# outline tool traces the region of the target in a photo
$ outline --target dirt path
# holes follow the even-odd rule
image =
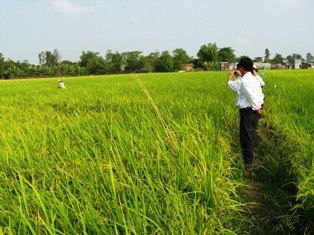
[[[243,215],[244,217],[244,221],[242,225],[244,234],[259,234],[264,235],[268,234],[272,235],[277,234],[296,234],[293,228],[296,221],[290,221],[293,217],[291,213],[291,196],[287,194],[284,190],[279,189],[274,185],[263,182],[253,178],[245,181],[247,185],[243,190],[243,197],[245,204]]]
[[[292,177],[289,173],[289,163],[282,161],[280,150],[271,147],[272,152],[259,151],[258,155],[263,157],[257,157],[252,169],[252,174],[244,177],[245,185],[241,190],[240,194],[242,197],[245,204],[243,211],[243,222],[241,225],[241,229],[244,234],[264,235],[287,234],[300,234],[297,230],[299,221],[298,217],[292,209],[295,203],[294,198],[295,192],[293,191],[294,187]],[[259,147],[260,149],[264,149],[268,146],[262,146],[266,143],[262,143]]]

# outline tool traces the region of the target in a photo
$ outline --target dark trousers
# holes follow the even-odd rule
[[[258,123],[259,119],[259,115],[253,110],[248,108],[246,109],[240,109],[240,142],[243,155],[244,163],[247,164],[252,164],[254,156],[254,151],[256,135],[256,130]]]

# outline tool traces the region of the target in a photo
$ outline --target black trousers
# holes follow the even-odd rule
[[[247,109],[240,109],[240,141],[244,162],[246,164],[252,164],[254,156],[254,151],[256,135],[256,130],[260,116],[255,111],[250,108],[245,108]]]

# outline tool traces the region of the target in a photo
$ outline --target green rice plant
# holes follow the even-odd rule
[[[1,157],[1,170],[3,176],[0,181],[1,186],[0,209],[0,226],[3,232],[29,234],[186,234],[234,233],[234,216],[242,205],[237,201],[236,188],[240,185],[233,177],[232,160],[229,143],[225,139],[225,134],[223,95],[219,89],[224,73],[215,73],[213,77],[208,73],[189,74],[151,74],[139,75],[141,80],[153,98],[172,134],[178,148],[173,149],[152,105],[131,75],[125,75],[71,78],[64,79],[67,89],[56,89],[56,79],[45,79],[16,81],[5,81],[1,84],[0,109],[4,114],[0,126],[2,156]]]
[[[311,101],[314,97],[313,93],[312,82],[313,70],[286,70],[280,71],[272,72],[267,83],[268,87],[266,91],[266,110],[268,113],[266,121],[274,133],[273,144],[270,148],[280,150],[282,158],[273,160],[277,162],[279,166],[286,166],[285,173],[276,171],[268,172],[276,176],[270,179],[286,178],[287,182],[285,184],[286,190],[291,191],[295,197],[295,201],[293,206],[295,217],[298,218],[299,224],[295,224],[295,227],[307,234],[313,233],[313,223],[314,219],[313,214],[314,205],[313,196],[313,138],[313,128],[314,124],[312,118],[313,114],[313,105]]]
[[[191,73],[139,74],[139,79],[146,88],[168,127],[176,147],[172,145],[154,107],[131,74],[70,78],[64,78],[67,89],[57,89],[57,79],[1,80],[0,109],[1,113],[0,132],[1,161],[0,168],[0,231],[9,234],[240,234],[249,230],[241,225],[247,218],[243,216],[247,203],[241,191],[248,184],[243,177],[243,166],[238,137],[238,112],[234,104],[234,95],[226,86],[227,72],[199,72]],[[276,220],[268,230],[277,232],[312,231],[311,220],[300,223],[301,219],[311,214],[313,206],[313,160],[312,139],[313,133],[312,104],[305,101],[313,98],[310,78],[314,72],[310,71],[270,71],[266,73],[264,90],[266,95],[265,114],[260,124],[259,136],[266,158],[259,176],[274,185],[285,184],[282,189],[289,191],[295,184],[297,190],[290,192],[297,200],[278,212]],[[271,201],[268,205],[275,205],[278,201]]]

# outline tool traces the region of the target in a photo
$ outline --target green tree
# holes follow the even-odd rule
[[[160,56],[160,52],[158,51],[154,51],[156,52],[152,52],[147,56],[146,57],[146,63],[144,65],[144,70],[148,72],[152,72],[156,70],[155,69],[157,61],[158,60]]]
[[[201,66],[206,69],[204,62],[212,62],[210,63],[214,65],[218,63],[219,63],[219,57],[218,48],[216,44],[216,43],[211,44],[210,42],[209,44],[201,46],[200,50],[198,51],[197,55],[199,59]]]
[[[282,64],[283,63],[283,59],[284,59],[282,55],[280,54],[275,54],[274,58],[271,60],[271,63],[276,64]]]
[[[58,68],[60,76],[77,76],[78,74],[78,70],[77,72],[75,68],[79,66],[78,65],[77,63],[66,60],[62,61],[58,66],[60,68]]]
[[[29,64],[28,71],[28,72],[27,76],[30,77],[39,77],[38,74],[38,70],[37,68],[38,66],[31,64]]]
[[[4,78],[8,79],[9,78],[13,77],[17,77],[18,71],[18,67],[16,62],[10,59],[6,59],[8,60],[4,61]]]
[[[178,49],[173,50],[172,54],[173,60],[173,69],[176,70],[181,70],[183,66],[189,64],[191,62],[191,58],[187,55],[186,51],[181,48],[176,48]]]
[[[288,61],[290,59],[299,59],[303,60],[302,56],[299,54],[295,54],[295,53],[291,55],[288,55],[287,57]]]
[[[307,63],[308,62],[312,62],[314,59],[314,58],[311,53],[307,53],[306,56]]]
[[[151,72],[153,71],[153,67],[150,60],[149,60],[148,56],[141,55],[139,61],[140,59],[139,63],[142,65],[139,71],[140,72]]]
[[[46,53],[43,51],[38,54],[39,59],[39,63],[40,65],[44,65],[46,62]]]
[[[143,52],[137,51],[130,51],[132,52],[128,52],[122,53],[122,58],[123,56],[125,63],[126,61],[125,70],[127,72],[138,72],[143,66],[143,61],[139,58],[141,58],[141,53]]]
[[[255,57],[254,61],[257,62],[263,62],[263,58],[261,57]]]
[[[47,51],[45,52],[46,56],[46,60],[45,65],[47,65],[49,67],[55,66],[57,63],[57,59],[53,53],[49,51]]]
[[[53,52],[49,51],[47,51],[39,53],[39,64],[41,65],[45,65],[49,67],[51,67],[55,66],[59,64],[61,60],[61,56],[59,52],[55,49]]]
[[[109,71],[109,67],[105,60],[100,56],[99,57],[99,53],[88,51],[87,52],[83,51],[81,56],[80,57],[79,65],[82,67],[84,67],[89,75],[98,75],[107,73]]]
[[[4,60],[5,60],[1,52],[0,55],[0,77],[1,79],[4,73]]]
[[[234,50],[230,47],[226,47],[219,49],[218,54],[220,62],[227,62],[231,63],[235,62],[236,58],[235,53],[234,55]]]
[[[266,48],[265,51],[264,57],[264,61],[265,63],[269,63],[270,61],[270,52],[268,48]]]
[[[27,60],[25,60],[21,62],[19,61],[18,60],[15,64],[16,69],[15,72],[14,77],[18,78],[22,78],[31,77],[31,72],[30,67],[31,69],[31,64],[29,64]]]
[[[126,61],[124,57],[118,52],[113,53],[111,50],[108,50],[105,57],[106,62],[108,65],[110,74],[111,73],[120,73],[125,69],[126,65]]]
[[[220,63],[218,62],[213,62],[205,61],[204,63],[203,61],[203,66],[205,70],[209,71],[213,71],[213,70],[215,71],[220,69]]]
[[[157,60],[155,66],[155,71],[160,72],[169,72],[173,71],[173,58],[168,51],[163,51],[160,56]]]
[[[55,65],[62,63],[61,62],[61,55],[57,49],[56,48],[53,52],[53,55],[55,59]]]

